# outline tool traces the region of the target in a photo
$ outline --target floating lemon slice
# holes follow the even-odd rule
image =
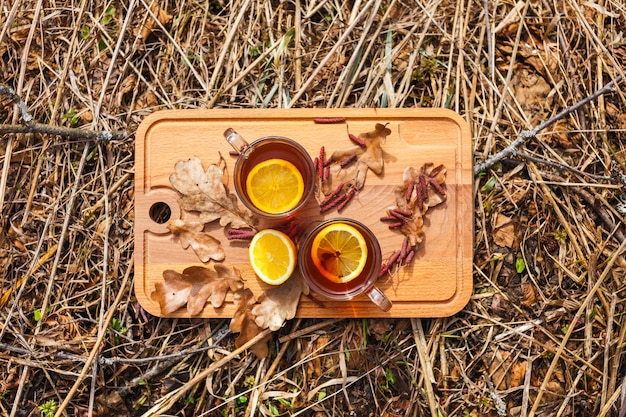
[[[246,179],[247,192],[251,201],[258,209],[271,214],[283,213],[292,209],[298,204],[302,197],[304,192],[304,183],[302,175],[295,165],[286,160],[278,159],[270,159],[259,163],[253,167]]]
[[[272,229],[265,229],[255,234],[249,247],[249,256],[252,268],[258,277],[265,282],[272,285],[279,285],[286,281],[292,274],[295,268],[296,262],[296,249],[294,244],[290,238],[285,234],[279,231]]]
[[[366,242],[361,233],[353,226],[343,223],[333,223],[320,230],[313,240],[311,252],[312,259],[316,267],[324,277],[334,282],[341,283],[346,283],[358,277],[365,267],[368,252]]]

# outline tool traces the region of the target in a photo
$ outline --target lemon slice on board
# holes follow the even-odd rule
[[[295,245],[287,235],[277,230],[271,229],[264,229],[254,235],[249,247],[249,256],[252,268],[258,277],[263,281],[272,285],[279,285],[286,281],[292,274],[295,268],[297,262]]]
[[[284,213],[292,209],[298,204],[302,197],[304,192],[304,183],[302,175],[295,165],[288,161],[280,159],[269,159],[258,164],[251,170],[246,179],[246,184],[247,192],[251,202],[260,210],[272,214]]]
[[[346,283],[358,277],[364,269],[366,263],[368,251],[366,241],[360,232],[354,227],[348,224],[342,223],[333,223],[321,229],[315,237],[312,244],[311,254],[313,262],[321,274],[326,278],[337,283]]]

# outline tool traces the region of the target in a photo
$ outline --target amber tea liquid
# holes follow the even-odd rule
[[[235,165],[235,172],[234,179],[236,192],[244,204],[252,211],[263,216],[272,217],[284,217],[293,213],[302,207],[307,201],[313,193],[315,185],[315,169],[311,158],[306,150],[296,142],[288,138],[276,137],[266,137],[255,141],[243,149]],[[260,163],[271,159],[281,159],[292,163],[298,170],[303,178],[304,186],[304,192],[300,201],[293,209],[283,213],[274,214],[266,213],[258,209],[249,199],[246,184],[246,179],[253,168]]]
[[[342,300],[348,300],[353,298],[360,294],[365,292],[373,286],[377,278],[381,266],[382,258],[380,247],[375,237],[372,232],[359,222],[348,219],[334,219],[329,221],[324,222],[316,227],[306,238],[301,248],[299,257],[300,269],[305,279],[312,289],[317,293],[331,299]],[[366,243],[368,254],[364,268],[360,275],[348,282],[344,283],[340,283],[332,281],[325,277],[317,268],[314,262],[311,250],[313,241],[317,232],[328,226],[331,222],[348,224],[356,228],[363,237]]]

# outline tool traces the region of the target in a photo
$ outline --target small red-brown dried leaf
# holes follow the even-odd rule
[[[175,235],[179,238],[181,245],[184,249],[191,247],[202,262],[209,262],[210,260],[221,261],[225,259],[225,252],[221,245],[220,241],[207,233],[203,232],[204,227],[204,223],[196,222],[187,222],[180,219],[175,219],[168,222],[167,228]]]
[[[528,362],[524,360],[520,361],[516,361],[512,366],[510,372],[510,382],[509,384],[510,388],[513,388],[521,386],[525,380],[527,365]]]
[[[191,211],[198,211],[201,222],[208,223],[218,219],[221,226],[226,227],[229,223],[233,228],[252,227],[253,220],[249,212],[239,208],[237,196],[229,192],[223,182],[224,170],[217,165],[211,164],[205,171],[199,158],[195,157],[185,161],[178,161],[175,165],[175,174],[170,175],[170,181],[174,188],[182,194],[181,205],[184,210]]]
[[[233,300],[236,310],[230,323],[230,327],[231,331],[240,333],[235,341],[236,347],[240,347],[263,331],[255,322],[254,317],[250,309],[256,302],[254,295],[250,289],[246,288],[241,288],[234,293]],[[271,336],[271,334],[249,348],[259,358],[263,358],[267,357],[269,353],[268,342]]]
[[[268,328],[273,331],[277,331],[283,326],[286,321],[295,317],[301,294],[308,294],[309,289],[300,274],[294,274],[289,280],[279,286],[271,288],[260,295],[258,299],[258,303],[252,307],[252,314],[254,315],[256,324],[263,329]]]
[[[493,239],[495,244],[502,247],[507,247],[511,248],[516,244],[515,224],[511,218],[507,216],[497,212],[495,221],[493,227]]]
[[[156,21],[162,25],[167,25],[173,20],[173,16],[169,14],[162,8],[156,3],[154,3],[151,8],[151,10],[155,15],[157,20],[154,20],[150,15],[141,29],[141,36],[144,40],[148,38],[153,31],[159,27]]]
[[[523,282],[521,285],[521,289],[522,297],[519,303],[527,307],[532,307],[536,303],[537,299],[537,295],[533,285],[528,282]]]

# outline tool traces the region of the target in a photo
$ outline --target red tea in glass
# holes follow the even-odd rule
[[[299,250],[299,267],[305,280],[313,291],[331,300],[350,300],[362,294],[366,294],[376,305],[384,311],[388,311],[392,305],[389,300],[375,285],[381,265],[382,259],[381,249],[375,236],[366,226],[355,220],[344,218],[335,218],[323,222],[314,228],[306,237]],[[316,244],[320,239],[320,235],[328,232],[330,230],[344,230],[350,233],[357,233],[364,242],[366,249],[366,254],[362,268],[354,277],[345,282],[343,277],[338,274],[334,277],[332,272],[339,269],[328,265],[333,265],[332,252],[328,252],[322,255],[328,259],[320,259],[319,252],[315,250]],[[340,241],[337,246],[343,246]],[[353,269],[358,271],[361,267]],[[337,256],[341,255],[337,250]]]
[[[277,136],[271,136],[258,139],[249,144],[236,132],[232,129],[228,129],[223,133],[227,140],[239,154],[234,170],[234,180],[235,190],[242,203],[253,212],[261,216],[273,218],[284,218],[294,213],[304,206],[313,193],[315,185],[315,167],[307,151],[298,143],[288,138]],[[301,198],[287,209],[278,211],[269,211],[255,204],[247,184],[250,174],[256,172],[254,168],[269,161],[285,162],[290,167],[294,167],[302,178],[303,188]]]

